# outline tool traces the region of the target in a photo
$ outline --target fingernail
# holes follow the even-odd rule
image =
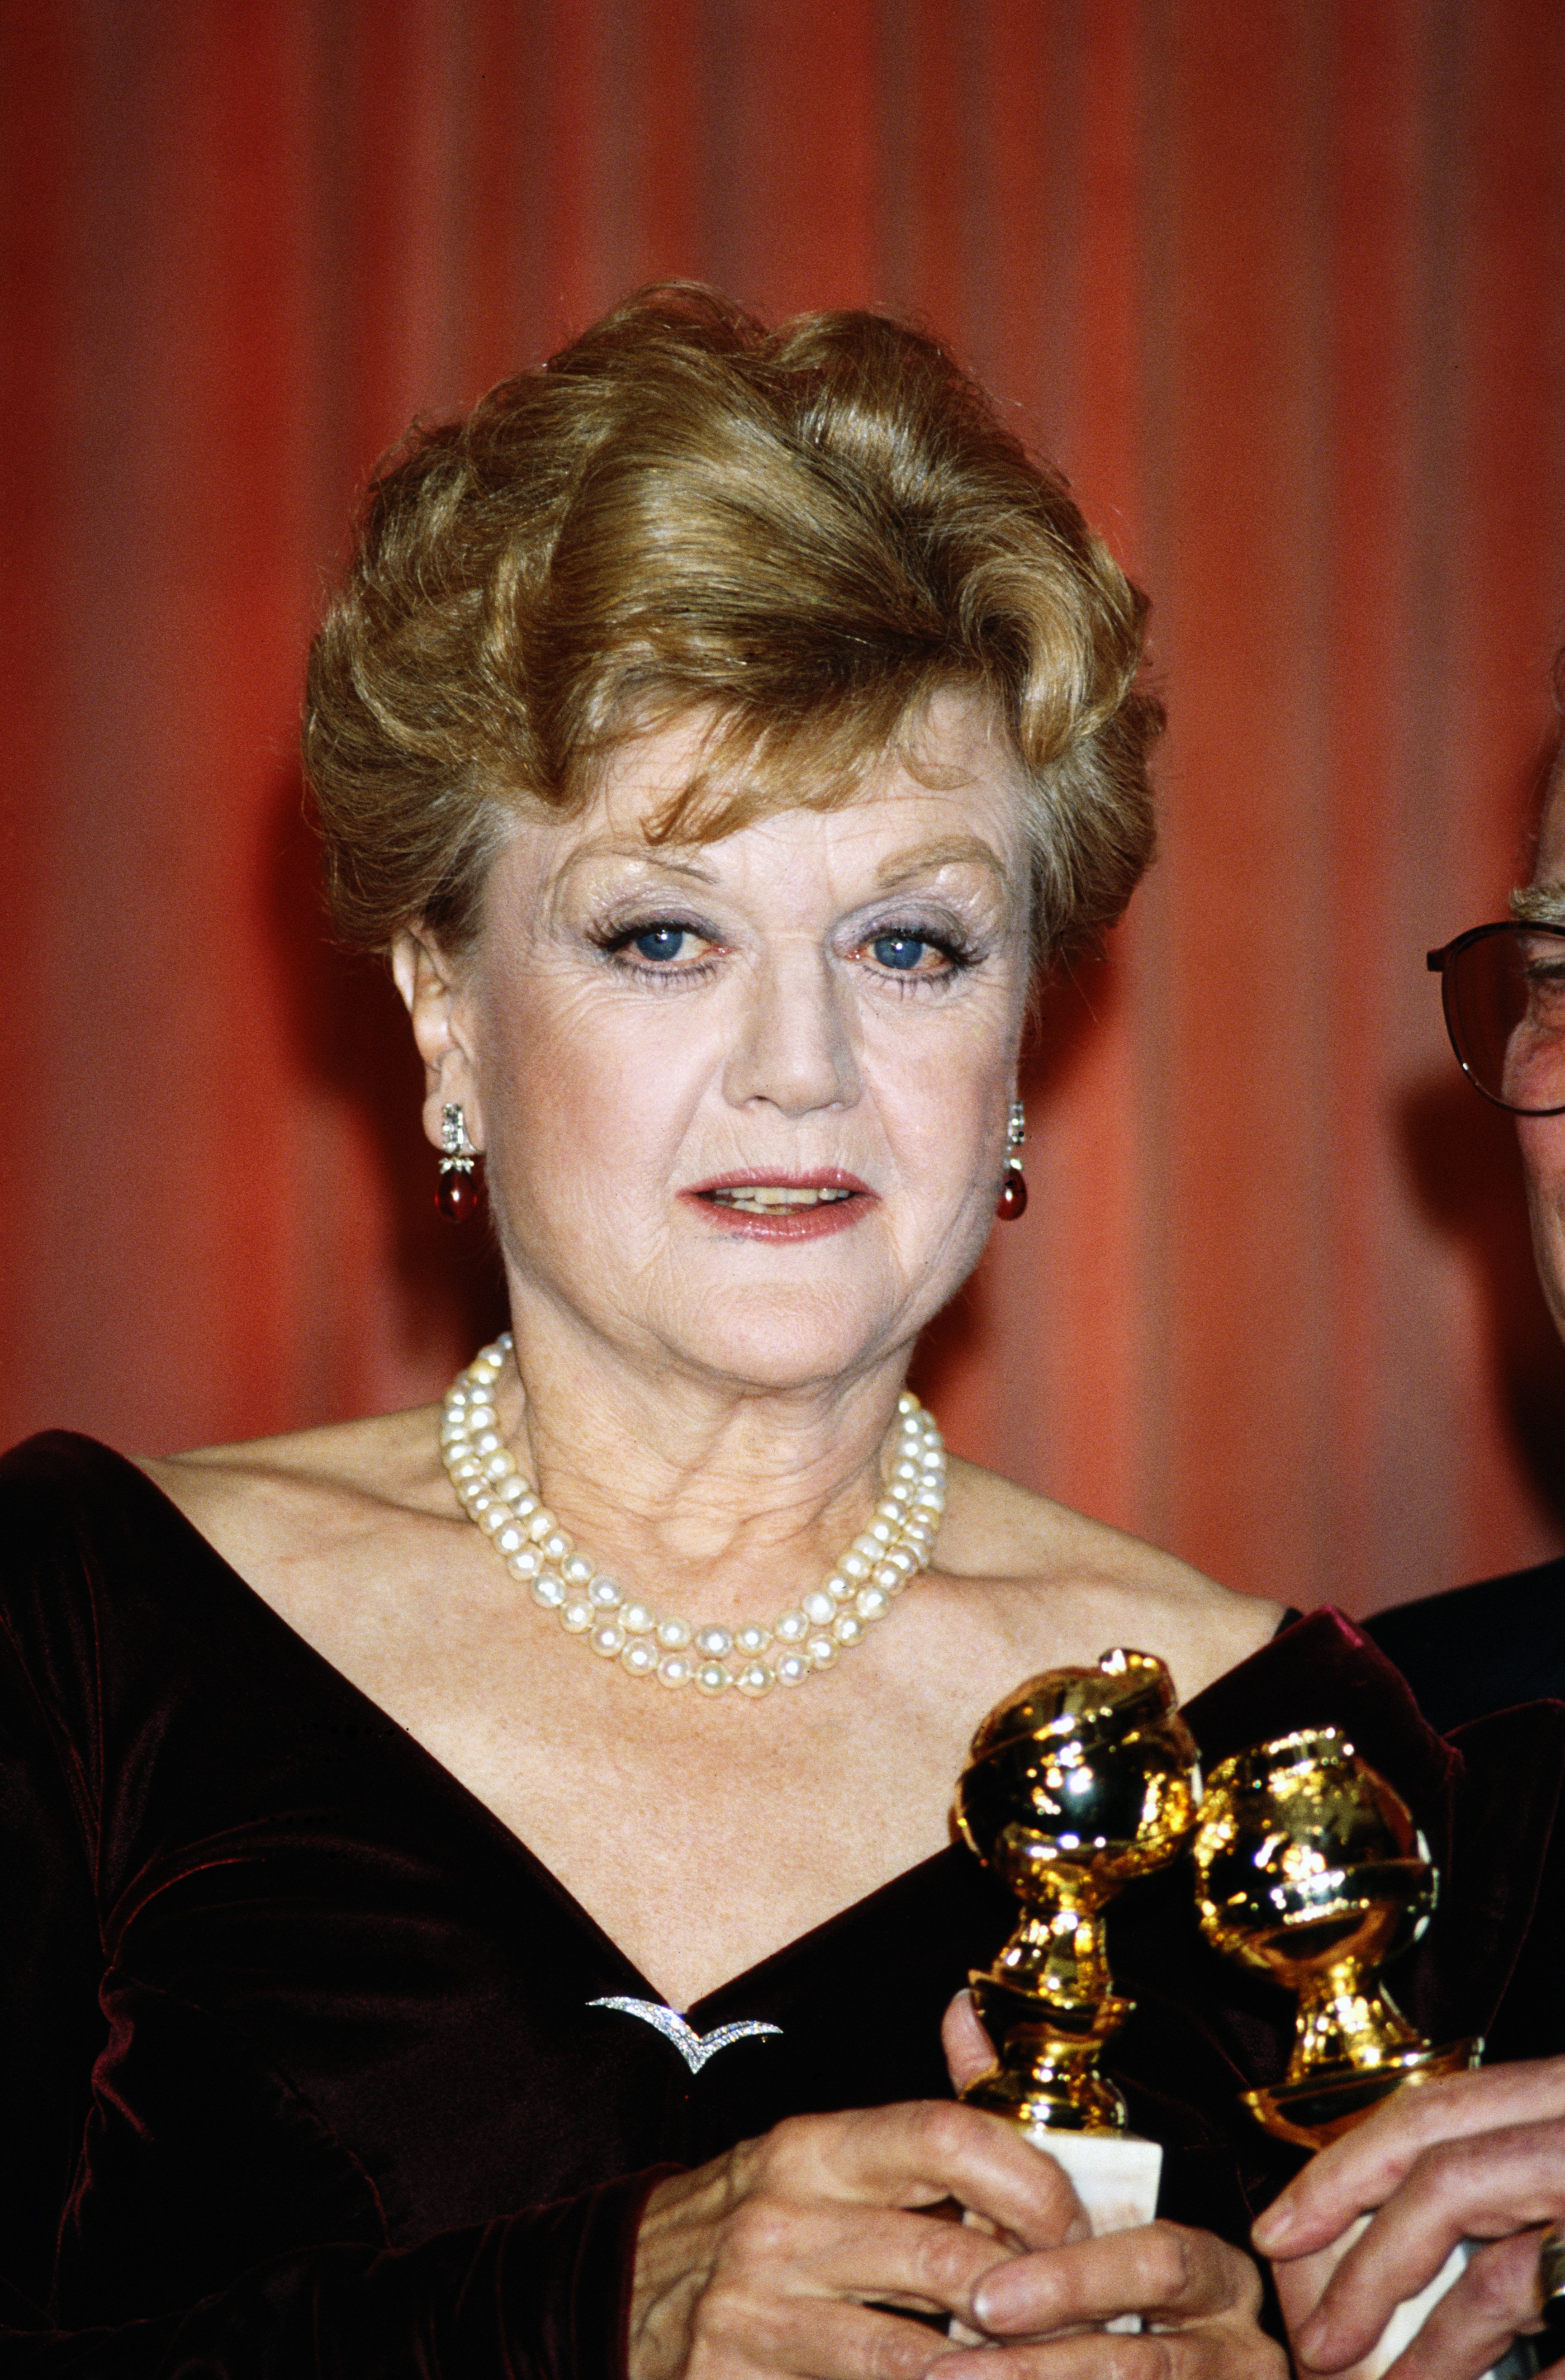
[[[1251,2235],[1253,2244],[1263,2253],[1269,2253],[1282,2244],[1292,2234],[1294,2228],[1293,2217],[1289,2210],[1275,2205],[1268,2210],[1253,2224]]]
[[[1313,2314],[1295,2335],[1294,2345],[1297,2354],[1306,2362],[1313,2362],[1318,2350],[1323,2347],[1329,2334],[1329,2325],[1319,2314]]]

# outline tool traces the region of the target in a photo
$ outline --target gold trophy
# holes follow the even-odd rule
[[[1068,2171],[1097,2232],[1152,2220],[1162,2152],[1126,2131],[1124,2101],[1097,2068],[1100,2051],[1134,2006],[1115,1992],[1104,1948],[1102,1910],[1121,1886],[1171,1861],[1192,1828],[1200,1791],[1197,1746],[1176,1711],[1171,1680],[1159,1659],[1118,1648],[1102,1656],[1095,1668],[1062,1668],[1029,1679],[989,1715],[976,1734],[956,1793],[956,1821],[968,1846],[1022,1902],[1021,1921],[990,1969],[969,1976],[977,2010],[997,2049],[995,2063],[963,2091],[965,2100],[1016,2121]]]
[[[1392,2092],[1476,2065],[1483,2042],[1472,2038],[1432,2047],[1398,2009],[1378,1973],[1420,1938],[1436,1903],[1438,1878],[1425,1841],[1398,1793],[1360,1758],[1338,1730],[1300,1731],[1222,1761],[1208,1779],[1194,1843],[1200,1922],[1208,1941],[1238,1961],[1270,1973],[1298,1994],[1294,2046],[1280,2084],[1242,2095],[1266,2130],[1294,2143],[1318,2149],[1352,2128]],[[1430,2308],[1461,2274],[1467,2251],[1460,2245],[1424,2291],[1399,2306],[1374,2350],[1341,2380],[1376,2380],[1417,2333]],[[1335,2254],[1345,2253],[1368,2217],[1343,2234]]]
[[[1483,2044],[1468,2039],[1433,2048],[1406,2019],[1378,1979],[1379,1971],[1419,1939],[1435,1907],[1438,1881],[1425,1842],[1401,1797],[1358,1756],[1336,1729],[1302,1731],[1221,1762],[1209,1779],[1194,1842],[1201,1926],[1213,1946],[1244,1962],[1268,1971],[1299,1995],[1294,2045],[1285,2077],[1275,2088],[1243,2095],[1260,2122],[1277,2136],[1316,2149],[1340,2136],[1398,2087],[1462,2070],[1475,2063]]]

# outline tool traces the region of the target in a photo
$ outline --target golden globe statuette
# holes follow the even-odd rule
[[[1272,1973],[1299,1995],[1294,2046],[1285,2077],[1275,2088],[1244,2094],[1245,2102],[1268,2131],[1294,2143],[1318,2148],[1339,2136],[1400,2086],[1462,2070],[1475,2062],[1482,2044],[1469,2039],[1432,2048],[1401,2013],[1379,1980],[1379,1970],[1417,1941],[1435,1906],[1438,1882],[1424,1839],[1401,1798],[1334,1729],[1301,1731],[1221,1762],[1209,1778],[1194,1843],[1201,1927],[1219,1950]]]
[[[969,1976],[975,2005],[997,2052],[995,2063],[962,2093],[966,2101],[1011,2119],[1065,2168],[1098,2233],[1152,2220],[1162,2151],[1125,2131],[1124,2101],[1098,2067],[1100,2051],[1134,2006],[1115,1992],[1104,1948],[1102,1912],[1121,1886],[1171,1861],[1191,1831],[1199,1794],[1198,1747],[1176,1712],[1171,1679],[1162,1662],[1145,1653],[1115,1648],[1091,1668],[1062,1668],[1029,1679],[992,1711],[978,1729],[956,1793],[956,1818],[965,1842],[1021,1901],[1021,1921],[990,1969]]]
[[[1483,2042],[1471,2038],[1432,2047],[1408,2021],[1379,1980],[1379,1971],[1418,1940],[1435,1906],[1438,1880],[1425,1840],[1403,1801],[1334,1728],[1293,1733],[1220,1762],[1208,1779],[1193,1844],[1201,1928],[1216,1948],[1245,1964],[1266,1970],[1299,1995],[1294,2044],[1282,2082],[1242,2095],[1264,2128],[1291,2143],[1318,2149],[1346,2131],[1395,2091],[1475,2065]],[[1460,2246],[1426,2289],[1399,2307],[1374,2351],[1340,2380],[1375,2380],[1416,2333],[1430,2307],[1461,2273],[1466,2253]],[[1339,2243],[1338,2256],[1360,2235],[1366,2216]]]

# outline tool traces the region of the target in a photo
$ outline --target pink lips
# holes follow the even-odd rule
[[[736,1236],[788,1242],[819,1239],[852,1226],[879,1203],[875,1193],[858,1177],[836,1168],[788,1174],[750,1168],[713,1177],[681,1192],[682,1198],[724,1232]]]

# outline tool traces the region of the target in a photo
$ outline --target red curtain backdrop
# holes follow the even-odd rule
[[[493,1279],[433,1218],[415,1071],[386,980],[326,945],[293,749],[301,656],[358,486],[410,415],[456,407],[651,276],[708,277],[766,312],[870,302],[924,316],[977,366],[1155,597],[1158,659],[1171,707],[1163,856],[1107,961],[1056,994],[1029,1083],[1031,1208],[932,1339],[922,1373],[954,1444],[1257,1591],[1362,1609],[1554,1551],[1565,1539],[1565,1375],[1531,1283],[1510,1128],[1453,1075],[1424,949],[1503,907],[1555,733],[1547,670],[1565,616],[1565,9],[1539,0],[0,0],[6,703],[0,771],[6,1077],[1,1418],[6,1437],[57,1422],[148,1451],[277,1430],[430,1396],[494,1315]]]

